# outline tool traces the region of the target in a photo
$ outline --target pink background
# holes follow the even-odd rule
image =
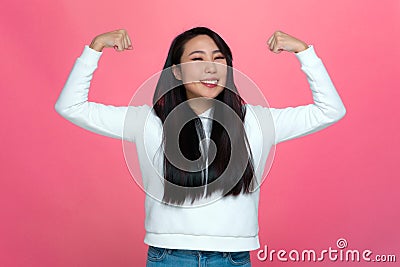
[[[1,134],[2,138],[0,192],[0,266],[145,266],[147,247],[144,243],[144,194],[131,177],[124,160],[121,141],[97,135],[72,125],[55,112],[54,104],[76,59],[97,34],[124,27],[132,37],[134,50],[121,53],[105,50],[92,84],[89,100],[116,105],[126,105],[135,91],[148,77],[161,69],[173,37],[189,28],[202,25],[210,27],[222,35],[234,52],[234,66],[245,73],[258,84],[273,107],[293,106],[310,103],[312,97],[305,78],[294,55],[288,53],[276,55],[270,52],[265,44],[271,34],[278,29],[293,35],[313,45],[325,64],[347,109],[345,119],[323,131],[278,145],[273,167],[262,188],[259,215],[261,245],[277,250],[336,248],[336,240],[341,237],[346,238],[349,249],[371,249],[374,254],[397,254],[397,263],[369,264],[394,266],[400,261],[399,160],[399,112],[396,108],[399,101],[400,67],[400,2],[396,0],[378,1],[318,1],[176,1],[62,1],[36,0],[3,2],[0,13],[1,59]],[[254,250],[251,254],[253,266],[281,266],[279,260],[259,262]],[[319,266],[343,266],[347,263],[324,260]],[[310,262],[292,263],[286,265],[310,266]]]

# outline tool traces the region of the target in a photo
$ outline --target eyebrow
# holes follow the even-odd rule
[[[200,50],[197,50],[192,52],[187,56],[189,56],[196,53],[207,54],[205,52]],[[212,52],[213,54],[218,53],[223,53],[219,50],[215,50]]]

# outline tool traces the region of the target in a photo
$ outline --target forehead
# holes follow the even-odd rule
[[[218,47],[212,38],[207,35],[199,35],[187,41],[184,47],[184,53],[182,54],[186,55],[193,51],[199,50],[199,51],[203,50],[205,51],[209,51],[207,50],[213,51],[218,49]]]

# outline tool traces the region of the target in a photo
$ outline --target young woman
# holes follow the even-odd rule
[[[102,135],[127,140],[136,144],[146,197],[145,243],[149,245],[147,260],[147,266],[251,266],[249,251],[260,248],[258,236],[258,216],[259,184],[267,158],[272,146],[280,142],[315,132],[336,122],[345,115],[345,108],[321,60],[315,53],[313,46],[280,31],[275,32],[268,40],[269,49],[276,54],[284,51],[293,52],[300,61],[302,69],[306,75],[313,95],[314,103],[308,105],[278,109],[246,104],[240,96],[233,78],[232,55],[229,47],[217,33],[205,27],[196,27],[179,35],[173,40],[163,69],[154,92],[152,105],[117,107],[88,101],[88,93],[92,77],[104,48],[113,48],[119,52],[132,49],[130,37],[125,30],[117,30],[96,36],[89,46],[85,46],[82,55],[78,58],[54,107],[58,113],[78,126]]]

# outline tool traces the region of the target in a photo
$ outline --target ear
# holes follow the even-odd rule
[[[182,80],[180,66],[178,66],[174,64],[172,66],[172,71],[174,75],[177,80]]]

